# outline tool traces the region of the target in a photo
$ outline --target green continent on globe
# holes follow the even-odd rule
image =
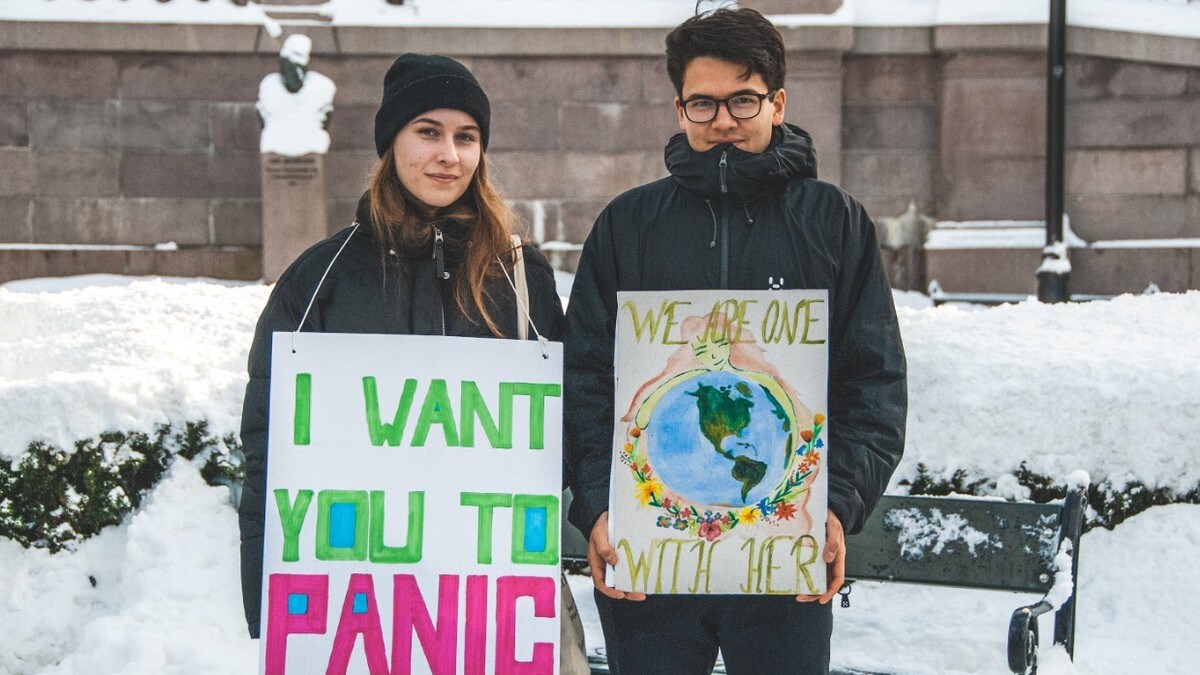
[[[723,449],[722,442],[730,436],[739,437],[751,421],[751,409],[755,404],[748,398],[733,398],[729,387],[715,387],[698,382],[696,390],[686,393],[697,398],[700,431],[712,444],[716,452],[735,462],[730,475],[741,484],[741,499],[745,502],[747,494],[763,480],[767,470],[766,463]],[[752,394],[744,382],[736,385],[738,392],[747,397]]]

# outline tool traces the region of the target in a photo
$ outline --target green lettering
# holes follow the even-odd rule
[[[366,419],[370,440],[373,446],[382,446],[385,442],[392,447],[400,445],[404,428],[412,405],[417,383],[415,379],[406,379],[398,406],[392,424],[382,423],[375,377],[368,376],[363,378]]]
[[[511,544],[511,561],[516,564],[530,564],[559,565],[559,498],[555,495],[537,495],[519,494],[514,496],[512,501],[513,513]],[[540,508],[545,510],[545,521],[541,532],[527,532],[527,523],[526,510],[531,508]],[[535,536],[530,537],[544,542],[543,551],[528,551],[525,546],[527,533]]]
[[[323,490],[318,493],[318,509],[317,536],[315,548],[317,559],[325,561],[364,561],[368,558],[369,497],[366,491]],[[353,542],[347,546],[333,546],[331,541],[332,527],[332,508],[335,504],[354,506],[354,521]]]
[[[624,551],[623,558],[630,572],[630,591],[638,591],[638,581],[640,576],[643,591],[649,591],[649,577],[650,565],[645,551],[639,551],[638,557],[634,557],[628,539],[621,539],[618,544],[618,548]],[[659,544],[659,540],[653,539],[650,545],[650,558],[652,559],[654,550]]]
[[[540,450],[545,448],[545,397],[561,397],[562,391],[560,385],[547,383],[512,383],[514,395],[528,396],[530,401],[529,410],[529,417],[530,449]]]
[[[413,491],[408,493],[408,518],[406,539],[404,547],[394,547],[384,544],[385,492],[376,490],[370,492],[370,518],[369,557],[372,562],[387,564],[408,564],[420,562],[423,552],[423,523],[424,491]]]
[[[796,582],[794,587],[799,589],[802,576],[809,594],[817,594],[821,592],[815,585],[807,567],[818,559],[818,546],[815,538],[811,535],[806,534],[797,538],[791,549],[790,553],[796,557]],[[803,561],[798,551],[803,548],[809,548],[809,555]]]
[[[656,315],[654,310],[647,310],[645,316],[644,321],[639,321],[639,311],[632,300],[626,302],[622,308],[629,310],[631,317],[635,334],[635,338],[638,343],[642,343],[644,331],[649,328],[649,341],[652,342],[656,339],[659,322],[661,318],[661,311]]]
[[[811,344],[816,345],[825,343],[825,339],[815,340],[809,340],[809,331],[812,324],[820,320],[812,315],[812,305],[824,302],[823,300],[808,300],[803,303],[805,312],[804,327],[801,339],[801,344]]]
[[[310,444],[311,440],[310,428],[311,424],[311,395],[312,377],[310,373],[296,373],[295,405],[294,414],[294,444],[298,446],[305,446]]]
[[[666,324],[663,331],[662,343],[680,345],[685,344],[686,340],[673,340],[669,338],[671,331],[678,323],[675,319],[674,314],[674,310],[677,305],[690,305],[692,302],[673,301],[668,304],[664,303],[666,310]]]
[[[481,564],[492,564],[492,540],[493,508],[510,508],[513,503],[513,495],[500,493],[481,493],[465,492],[460,495],[460,504],[464,506],[476,506],[479,510],[477,532],[477,562]]]
[[[499,383],[499,424],[495,421],[487,407],[477,384],[471,381],[463,381],[461,385],[460,398],[460,441],[462,447],[475,447],[475,424],[477,417],[491,447],[497,449],[511,449],[513,445],[513,422],[512,407],[514,392],[513,383]]]
[[[281,522],[281,526],[284,538],[282,557],[282,562],[297,562],[299,558],[299,535],[302,528],[307,509],[311,502],[313,495],[313,490],[298,490],[294,504],[290,502],[287,489],[275,489],[274,494]]]
[[[446,445],[450,447],[459,446],[459,440],[452,408],[449,397],[445,379],[435,379],[431,382],[415,428],[411,443],[412,447],[423,447],[426,442],[430,429],[433,424],[441,425]]]

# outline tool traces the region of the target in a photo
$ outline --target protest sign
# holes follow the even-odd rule
[[[825,541],[827,452],[828,310],[826,291],[710,291],[619,292],[618,297],[614,439],[610,501],[610,538],[621,560],[608,574],[608,582],[620,590],[672,594],[815,594],[825,591],[825,567],[819,555]]]
[[[559,503],[561,484],[561,344],[451,337],[276,333],[273,338],[260,670],[266,673],[426,673],[463,675],[557,673],[559,627]]]

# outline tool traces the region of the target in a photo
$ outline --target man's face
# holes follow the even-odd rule
[[[762,95],[769,91],[761,74],[755,73],[743,79],[744,68],[738,64],[712,57],[700,56],[691,60],[684,71],[682,95],[675,100],[680,129],[684,131],[693,150],[703,152],[719,144],[730,143],[747,152],[763,152],[769,146],[773,127],[783,123],[786,96],[783,89],[777,90],[772,98],[763,100],[758,114],[748,119],[739,119],[731,115],[728,104],[719,105],[712,121],[699,123],[690,121],[684,112],[684,104],[699,97],[719,101],[742,94]]]

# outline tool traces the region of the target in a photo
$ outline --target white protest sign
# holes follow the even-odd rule
[[[619,292],[616,331],[617,360],[610,504],[610,535],[620,563],[609,571],[609,583],[622,590],[674,594],[817,594],[825,591],[825,566],[819,555],[824,543],[827,508],[828,306],[826,290],[756,291],[752,290]]]
[[[562,345],[512,340],[419,336],[275,333],[273,346],[268,456],[260,672],[319,673],[556,674],[559,627],[559,500],[561,487]]]

